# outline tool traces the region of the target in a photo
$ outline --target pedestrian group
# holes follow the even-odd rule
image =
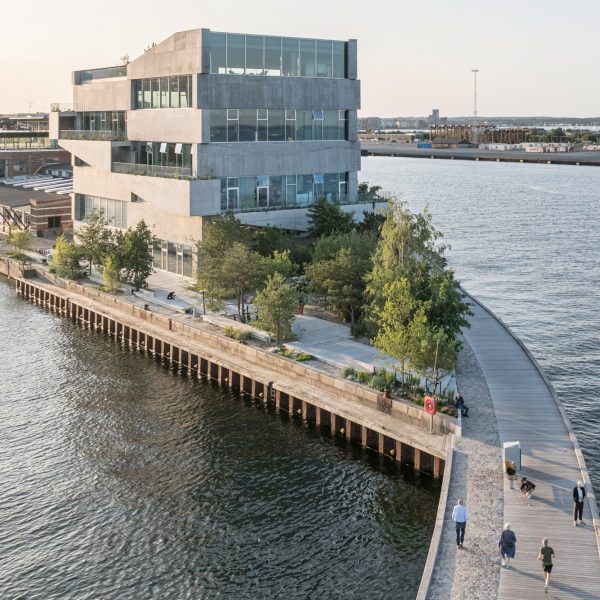
[[[511,560],[515,558],[517,538],[510,523],[506,523],[504,527],[498,543],[501,559],[501,565],[510,570]],[[455,523],[457,548],[463,549],[468,513],[467,509],[462,498],[458,498],[457,503],[452,510],[452,519]],[[554,550],[549,544],[548,538],[543,538],[537,559],[541,561],[544,577],[544,592],[548,592],[555,554]],[[582,515],[586,494],[585,487],[582,481],[578,481],[573,490],[573,514],[574,526],[583,525]],[[520,491],[530,499],[536,486],[524,476],[521,481]]]

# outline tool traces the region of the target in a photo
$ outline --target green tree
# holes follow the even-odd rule
[[[342,248],[337,253],[334,258],[317,262],[307,266],[305,273],[309,281],[312,290],[325,296],[325,302],[328,308],[338,315],[354,324],[360,314],[363,302],[364,284],[363,278],[364,274],[353,259],[352,253],[349,248]]]
[[[16,258],[20,258],[24,256],[24,251],[31,249],[31,235],[29,230],[14,229],[8,234],[7,240],[13,247],[12,255]]]
[[[279,251],[275,250],[271,256],[263,257],[260,264],[260,276],[263,281],[273,274],[278,273],[287,278],[293,275],[295,267],[290,258],[290,251]]]
[[[88,263],[90,276],[92,272],[93,265],[102,265],[111,247],[111,232],[105,223],[104,210],[100,209],[91,212],[85,219],[85,225],[76,231],[76,237],[83,257]]]
[[[260,328],[275,334],[276,344],[280,345],[282,341],[291,337],[291,329],[298,306],[299,299],[298,294],[290,285],[285,283],[284,277],[279,272],[268,277],[265,287],[256,294],[255,305],[258,311],[258,319],[255,324]]]
[[[360,233],[356,231],[352,231],[347,233],[335,233],[331,235],[322,237],[316,242],[313,253],[313,262],[317,262],[330,259],[334,257],[341,248],[349,248],[355,260],[362,262],[368,262],[370,267],[372,255],[377,245],[377,238],[372,232]]]
[[[116,260],[113,256],[109,255],[105,259],[103,271],[103,290],[111,293],[116,291],[118,287],[120,270]]]
[[[153,269],[153,258],[150,250],[153,240],[153,236],[151,231],[142,219],[136,225],[134,229],[129,228],[122,237],[121,242],[116,245],[120,250],[121,256],[116,259],[117,267],[124,270],[124,280],[131,284],[137,289],[147,286],[146,282]]]
[[[437,394],[437,386],[444,375],[450,373],[455,366],[459,347],[458,341],[453,337],[440,328],[432,327],[428,322],[424,311],[418,311],[408,329],[408,336],[410,340],[408,358],[411,368],[427,380],[431,381],[433,394]]]
[[[349,213],[342,210],[338,205],[329,203],[326,199],[322,198],[309,207],[307,211],[310,235],[314,237],[326,236],[336,232],[349,232],[354,228],[353,213]]]
[[[58,276],[72,279],[76,279],[80,278],[82,273],[80,262],[82,258],[81,252],[78,246],[69,243],[62,234],[57,237],[53,250],[49,264],[51,271],[55,272]]]

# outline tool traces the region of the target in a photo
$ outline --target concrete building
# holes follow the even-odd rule
[[[360,162],[356,112],[360,104],[356,40],[334,41],[211,32],[206,28],[176,33],[127,65],[73,72],[73,111],[50,113],[50,135],[74,155],[74,227],[94,208],[103,207],[111,225],[128,228],[143,218],[156,235],[155,267],[191,276],[193,242],[202,238],[203,223],[230,209],[245,223],[301,230],[307,229],[306,208],[322,197],[358,214],[371,206],[359,203],[357,195],[357,173]]]

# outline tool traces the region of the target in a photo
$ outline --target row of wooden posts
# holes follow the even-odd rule
[[[331,435],[352,442],[357,442],[383,455],[438,478],[442,477],[444,464],[443,460],[362,425],[328,411],[278,389],[274,381],[259,382],[216,361],[213,357],[196,354],[189,349],[172,344],[75,302],[26,280],[17,280],[17,293],[33,303],[46,308],[83,326],[105,334],[132,351],[148,352],[171,366],[174,371],[189,376],[218,382],[253,398],[265,405],[273,404],[277,412],[283,411],[305,423],[312,423],[318,428],[330,431]]]

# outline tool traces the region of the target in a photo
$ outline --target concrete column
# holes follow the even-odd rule
[[[305,422],[307,419],[307,415],[308,403],[302,400],[301,401],[301,412],[302,420]]]
[[[319,407],[315,407],[315,423],[316,427],[320,427],[321,425],[321,410]]]
[[[279,411],[281,403],[281,391],[277,389],[275,391],[275,407],[277,411]]]
[[[378,437],[378,450],[379,454],[384,454],[384,444],[385,436],[379,432]]]
[[[331,435],[335,435],[336,433],[336,415],[333,413],[331,413],[330,425]]]
[[[358,75],[357,72],[357,39],[350,39],[347,43],[347,71],[346,75],[348,79],[356,80]]]
[[[363,447],[367,447],[368,432],[368,428],[366,426],[362,426],[361,429],[361,443]]]
[[[396,461],[401,462],[402,458],[402,443],[396,439],[395,444],[395,455]]]
[[[416,470],[420,470],[421,466],[421,453],[419,449],[415,448],[414,451],[414,469]]]
[[[438,457],[434,457],[433,474],[433,475],[435,479],[439,479],[440,478],[441,466],[441,459]]]
[[[346,419],[345,424],[345,433],[346,439],[347,441],[351,441],[352,437],[352,422],[348,419]]]

